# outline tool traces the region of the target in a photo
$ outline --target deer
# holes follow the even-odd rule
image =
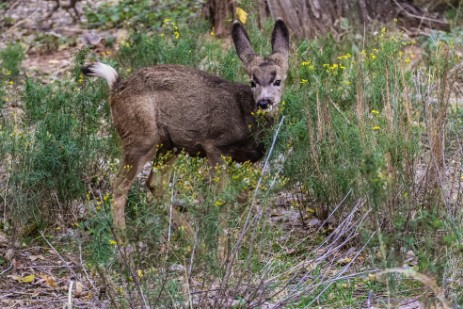
[[[264,113],[266,119],[275,119],[283,92],[283,88],[288,68],[289,38],[288,28],[282,19],[276,19],[271,39],[272,53],[268,56],[256,55],[246,31],[239,21],[233,21],[231,33],[235,49],[250,79],[249,84],[232,82],[198,69],[176,64],[160,64],[141,69],[123,81],[112,66],[99,62],[80,68],[83,75],[99,77],[106,80],[110,89],[109,102],[113,123],[119,136],[123,155],[121,165],[112,182],[112,207],[113,225],[116,230],[122,231],[126,230],[125,210],[126,198],[134,180],[145,164],[158,154],[170,151],[183,151],[192,156],[206,157],[209,166],[217,166],[223,161],[223,157],[230,157],[234,162],[257,161],[265,155],[265,149],[255,115]],[[155,191],[155,169],[152,169],[145,183],[151,192]]]

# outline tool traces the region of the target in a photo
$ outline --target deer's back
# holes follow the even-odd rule
[[[129,143],[136,139],[145,138],[148,148],[152,138],[158,137],[166,148],[178,147],[184,149],[191,154],[204,154],[203,146],[206,142],[218,148],[226,155],[230,155],[239,161],[250,160],[254,161],[260,158],[262,150],[255,142],[252,131],[256,129],[255,118],[251,115],[256,109],[252,93],[247,85],[230,82],[210,74],[193,68],[177,65],[160,65],[140,70],[125,81],[119,82],[112,92],[111,99],[111,108],[115,124],[124,144]]]

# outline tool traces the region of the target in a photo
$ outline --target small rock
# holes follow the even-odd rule
[[[322,222],[318,219],[317,218],[313,218],[311,219],[310,219],[306,222],[309,227],[317,227],[321,226]]]
[[[84,33],[82,37],[82,42],[86,45],[94,46],[98,46],[100,43],[102,39],[95,31],[91,31],[91,32]]]
[[[170,266],[169,269],[170,272],[183,273],[187,270],[186,269],[183,265],[179,264],[174,264]]]
[[[9,242],[8,241],[6,234],[2,232],[0,232],[0,246],[5,245]]]
[[[15,256],[15,252],[13,248],[8,248],[4,256],[6,260],[11,261]]]

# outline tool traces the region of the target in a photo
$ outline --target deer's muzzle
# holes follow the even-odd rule
[[[273,107],[273,101],[269,99],[262,99],[257,102],[257,107],[262,110],[266,110],[270,109],[270,111]]]

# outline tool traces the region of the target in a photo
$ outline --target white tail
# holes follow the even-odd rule
[[[114,84],[118,81],[119,77],[117,72],[116,72],[114,68],[106,64],[99,62],[97,62],[93,64],[86,67],[81,68],[82,72],[86,75],[90,76],[94,76],[104,78],[107,82],[110,88],[112,88]]]

